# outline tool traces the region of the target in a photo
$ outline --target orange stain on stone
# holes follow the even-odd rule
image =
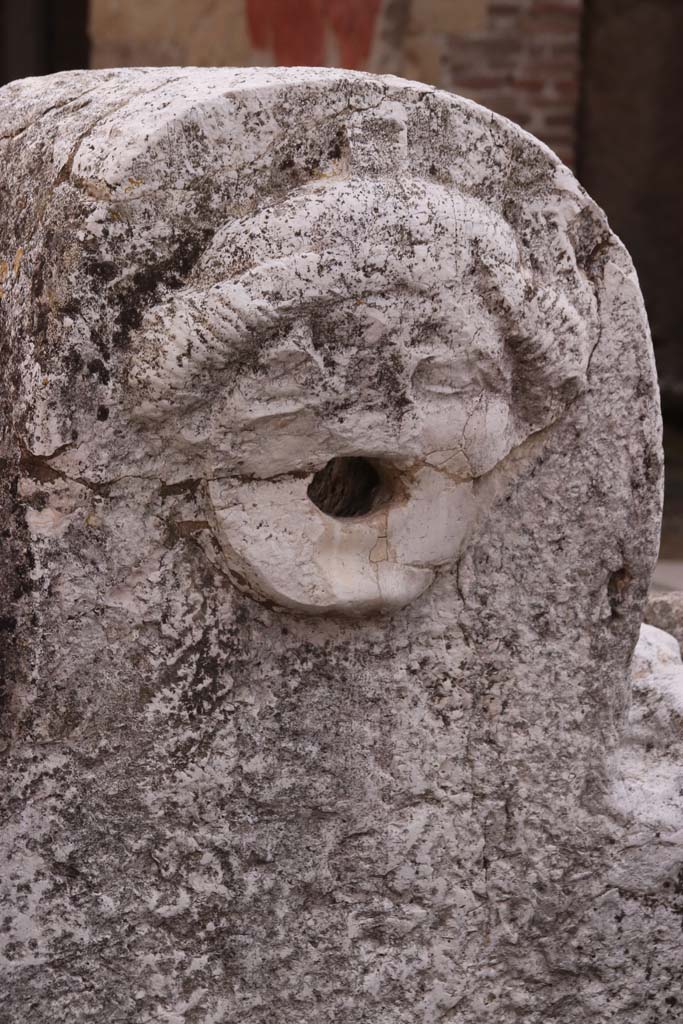
[[[280,0],[246,0],[247,23],[252,44],[258,49],[271,50],[277,64],[319,66],[326,63],[325,33],[327,28],[332,31],[339,49],[341,66],[347,68],[363,68],[369,56],[381,0],[290,0],[285,4]]]

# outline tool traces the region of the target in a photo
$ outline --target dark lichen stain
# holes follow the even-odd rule
[[[74,376],[80,372],[84,364],[84,361],[82,355],[78,349],[74,347],[69,349],[64,358],[64,362],[68,373]]]
[[[11,457],[0,458],[0,522],[4,523],[0,540],[0,714],[4,710],[11,688],[21,683],[24,672],[21,648],[22,633],[21,626],[26,610],[22,600],[33,590],[32,572],[34,565],[25,519],[25,510],[18,497],[18,485],[19,477],[16,459]],[[2,398],[11,400],[11,392]],[[7,439],[11,447],[11,435]]]
[[[119,270],[117,266],[113,261],[107,260],[94,260],[86,263],[86,270],[88,274],[101,284],[108,284],[116,278],[119,274]]]
[[[114,346],[123,350],[128,346],[131,333],[140,326],[145,309],[158,299],[161,289],[176,289],[182,286],[197,261],[205,250],[212,233],[209,228],[199,231],[195,236],[188,236],[180,240],[167,258],[139,269],[123,283],[114,298],[118,304],[113,341]]]
[[[110,380],[110,373],[101,358],[94,358],[89,361],[87,367],[88,373],[92,376],[98,379],[101,384],[108,384]]]
[[[328,149],[328,158],[335,161],[341,158],[343,151],[347,144],[346,135],[343,130],[339,130],[333,139]]]
[[[46,483],[55,481],[63,478],[63,474],[59,471],[51,467],[44,457],[38,456],[26,451],[22,455],[19,464],[23,474],[40,483]]]

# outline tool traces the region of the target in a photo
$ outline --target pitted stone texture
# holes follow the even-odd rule
[[[675,637],[679,644],[683,643],[683,590],[650,594],[645,611],[645,621],[649,624],[667,632]]]
[[[659,1021],[675,1018],[673,977],[680,946],[673,875],[679,825],[622,800],[620,743],[629,697],[628,669],[656,552],[661,496],[660,424],[650,343],[634,269],[600,212],[549,150],[516,127],[469,102],[414,83],[336,71],[163,69],[65,74],[11,85],[0,92],[3,438],[7,447],[3,530],[6,648],[4,885],[6,1013],[30,1021],[159,1021],[355,1024]],[[651,866],[649,890],[636,900],[624,879],[642,855]],[[324,472],[355,498],[325,513]],[[625,913],[638,940],[626,945],[614,916]],[[338,478],[357,459],[370,485]]]

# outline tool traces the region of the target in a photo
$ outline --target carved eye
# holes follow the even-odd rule
[[[470,393],[477,385],[476,376],[467,360],[447,355],[435,355],[423,359],[415,369],[412,379],[413,385],[418,392],[442,396],[452,396]]]

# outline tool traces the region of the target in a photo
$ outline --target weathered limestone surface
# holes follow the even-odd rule
[[[672,591],[651,594],[646,606],[644,618],[646,622],[672,635],[678,640],[679,644],[683,643],[683,591]]]
[[[546,147],[475,104],[413,83],[333,70],[161,70],[71,73],[13,84],[0,92],[0,329],[2,333],[4,634],[3,1019],[14,1021],[377,1024],[625,1021],[642,1024],[681,1019],[682,819],[672,752],[680,742],[680,705],[657,698],[637,674],[629,726],[629,669],[657,547],[661,480],[660,423],[649,336],[633,266],[599,210]],[[649,726],[653,704],[667,738]]]

